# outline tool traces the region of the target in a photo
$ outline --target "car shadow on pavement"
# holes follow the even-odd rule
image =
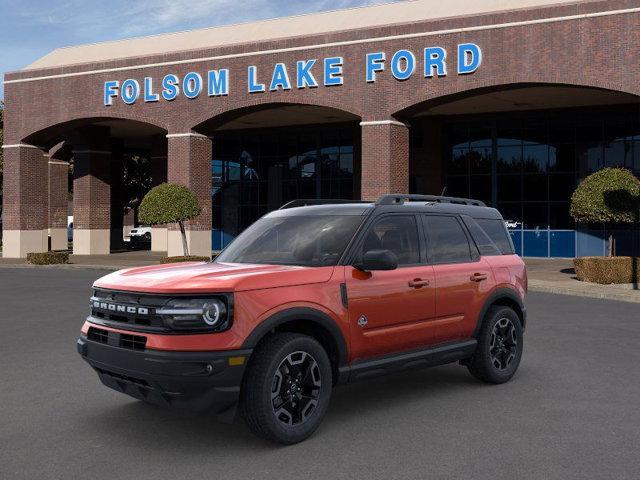
[[[90,420],[98,435],[117,438],[120,446],[126,447],[127,442],[134,446],[144,444],[147,448],[160,451],[166,449],[167,441],[192,454],[209,452],[218,445],[228,452],[236,452],[277,449],[282,447],[265,442],[254,436],[238,417],[233,424],[222,423],[212,416],[191,414],[147,404],[141,401],[125,400],[125,402],[95,414]],[[388,412],[390,406],[400,409],[416,400],[427,401],[449,395],[454,391],[482,388],[482,384],[470,376],[465,368],[458,366],[448,366],[429,369],[420,369],[376,378],[334,388],[330,408],[320,429],[325,432],[353,421],[375,421],[376,416]]]

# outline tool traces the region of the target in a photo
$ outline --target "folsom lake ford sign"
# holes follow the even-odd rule
[[[147,102],[171,101],[182,95],[189,99],[195,99],[202,95],[212,97],[227,96],[230,92],[231,74],[229,69],[213,69],[202,73],[194,71],[189,72],[181,78],[175,74],[168,74],[161,78],[146,77],[141,80],[130,78],[123,80],[111,80],[104,82],[103,96],[104,106],[111,106],[117,98],[126,104],[132,105],[139,101]],[[294,88],[299,89],[338,86],[343,85],[345,62],[342,56],[317,59],[296,60],[295,70],[290,72],[284,63],[275,63],[271,71],[261,71],[255,66],[248,66],[243,82],[248,92],[257,94],[269,91],[285,91]],[[448,62],[446,49],[436,46],[425,48],[421,54],[421,75],[425,78],[448,76],[448,64],[455,63],[457,74],[461,75],[473,73],[479,68],[482,62],[482,52],[479,46],[473,43],[462,43],[457,46],[457,54],[455,62]],[[407,80],[416,74],[419,62],[415,54],[411,50],[402,49],[396,51],[389,60],[384,52],[367,53],[365,57],[365,82],[373,83],[388,69],[393,77],[399,81]]]

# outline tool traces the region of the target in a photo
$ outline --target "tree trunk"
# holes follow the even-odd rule
[[[189,255],[188,250],[188,246],[185,229],[184,228],[183,222],[178,222],[180,229],[182,238],[183,246],[183,252],[184,256],[188,256]]]

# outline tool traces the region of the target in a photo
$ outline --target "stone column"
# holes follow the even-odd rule
[[[362,131],[361,157],[362,161],[361,186],[361,199],[366,200],[375,200],[384,194],[393,193],[409,193],[409,131],[407,125],[395,120],[385,120],[381,121],[364,121],[360,123]]]
[[[152,188],[163,183],[167,182],[167,138],[164,136],[154,136],[152,140],[152,145],[150,161],[151,161],[152,182]],[[151,246],[151,250],[155,252],[166,252],[168,249],[167,239],[168,239],[168,228],[164,226],[153,226],[151,232],[152,237]]]
[[[4,166],[3,179],[3,240],[2,257],[7,258],[24,258],[29,253],[47,252],[48,248],[48,194],[48,154],[36,146],[25,144],[3,145]]]
[[[73,202],[74,218],[73,253],[79,255],[104,255],[110,253],[111,215],[111,170],[112,154],[109,141],[109,130],[95,127],[78,132],[78,136],[74,143],[73,157],[74,161],[74,195]]]
[[[49,219],[48,224],[51,241],[50,246],[51,250],[68,250],[67,222],[68,180],[69,163],[50,157],[48,164],[48,175]]]
[[[195,255],[210,256],[212,248],[211,238],[212,218],[211,175],[212,142],[210,138],[193,132],[188,133],[168,134],[168,182],[186,186],[196,195],[202,209],[202,214],[194,220],[187,222],[186,226],[187,240],[190,254]],[[169,225],[168,238],[168,256],[174,256],[183,255],[181,235],[177,225]]]

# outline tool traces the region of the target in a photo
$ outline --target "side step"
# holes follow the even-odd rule
[[[443,344],[423,349],[399,353],[357,361],[340,369],[339,383],[345,383],[386,374],[411,368],[427,367],[440,365],[462,360],[469,357],[474,353],[477,343],[474,338],[460,342]]]

